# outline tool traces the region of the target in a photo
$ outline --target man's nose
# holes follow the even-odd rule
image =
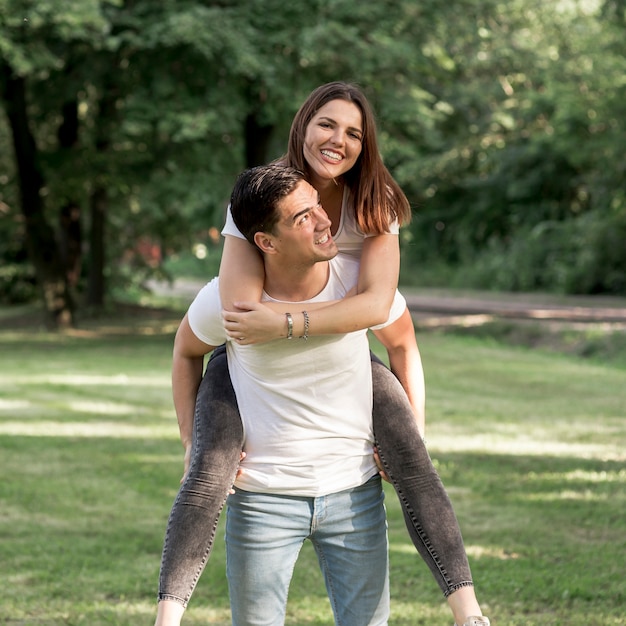
[[[317,221],[317,226],[320,228],[327,228],[331,223],[331,222],[326,212],[321,205],[317,206],[314,211]]]

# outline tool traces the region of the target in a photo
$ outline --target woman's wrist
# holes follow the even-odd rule
[[[310,322],[308,311],[302,311],[301,313],[292,315],[291,313],[287,312],[281,317],[282,321],[282,328],[280,336],[289,339],[296,337],[307,340],[309,336]]]
[[[309,333],[309,316],[307,312],[303,310],[302,312],[303,318],[303,334],[299,336],[306,341],[308,339]]]

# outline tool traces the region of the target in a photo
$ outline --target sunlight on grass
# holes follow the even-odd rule
[[[607,471],[595,472],[579,470],[556,475],[553,477],[563,480],[573,480],[577,481],[584,480],[590,482],[600,483],[609,482],[609,483],[616,482],[626,483],[626,469],[618,471]]]
[[[408,543],[404,543],[390,542],[389,547],[389,553],[412,555],[411,556],[415,554],[415,549],[413,545]]]
[[[617,471],[589,471],[578,469],[573,471],[560,473],[550,472],[544,472],[540,474],[531,473],[526,477],[531,481],[539,482],[552,481],[560,484],[565,481],[576,482],[589,482],[598,484],[603,483],[626,483],[626,470],[624,469]]]
[[[615,493],[598,490],[601,485],[626,484],[626,470],[612,471],[585,471],[578,469],[574,471],[561,473],[547,472],[539,474],[532,473],[527,476],[529,483],[544,484],[548,482],[562,488],[545,492],[534,492],[526,495],[526,499],[541,502],[563,501],[568,500],[575,501],[602,502],[609,500],[615,500]],[[569,482],[574,484],[569,488],[563,488],[563,484]],[[591,486],[581,487],[583,483],[591,483]],[[626,490],[621,493],[626,495]]]
[[[469,557],[476,560],[483,558],[496,559],[502,561],[519,559],[520,555],[514,552],[511,552],[501,547],[472,545],[465,544],[466,551]]]
[[[621,440],[602,443],[586,443],[559,441],[545,437],[537,436],[532,438],[521,435],[504,440],[501,435],[480,434],[475,436],[451,437],[446,434],[440,436],[428,434],[428,447],[431,452],[482,452],[493,454],[528,456],[526,455],[592,458],[606,460],[622,461],[626,459],[626,451]]]
[[[61,624],[70,624],[74,626],[115,626],[132,622],[136,624],[153,624],[156,602],[131,602],[120,600],[113,602],[102,601],[78,604],[60,600],[55,598],[49,605],[45,617],[36,615],[26,611],[22,612],[19,619],[11,619],[11,624],[18,626],[27,626],[35,624],[39,626],[57,626]],[[189,610],[186,615],[184,623],[193,626],[201,624],[209,624],[213,626],[229,626],[231,617],[223,611],[204,611],[202,618],[194,619],[197,611]]]
[[[113,422],[86,423],[82,422],[70,422],[62,423],[51,421],[38,420],[26,422],[8,421],[0,422],[0,434],[18,436],[51,437],[75,437],[132,439],[137,438],[178,439],[178,428],[172,423],[161,425],[152,424],[143,426]]]
[[[473,559],[488,558],[502,560],[518,559],[520,554],[512,553],[501,547],[475,545],[471,545],[466,543],[465,548],[468,555]],[[415,547],[410,543],[404,543],[390,542],[389,549],[390,554],[406,555],[411,557],[415,555]]]
[[[598,413],[593,428],[590,428],[587,416],[578,416],[574,410],[567,414],[551,418],[548,422],[544,417],[537,419],[537,415],[528,415],[517,420],[491,421],[488,430],[474,428],[478,421],[449,425],[448,418],[435,416],[427,430],[428,447],[433,451],[450,452],[486,452],[492,454],[569,456],[622,461],[626,459],[626,449],[623,444],[626,437],[626,423],[622,417],[604,416]],[[490,415],[485,412],[482,419]]]
[[[122,374],[116,374],[111,376],[78,374],[48,375],[27,375],[29,376],[3,374],[3,384],[13,383],[31,386],[36,385],[46,385],[87,386],[142,387],[170,388],[171,382],[170,376],[159,375],[141,376]]]
[[[140,412],[146,414],[149,410],[143,407],[138,407],[135,405],[105,402],[95,402],[79,401],[68,403],[68,408],[75,412],[80,412],[107,415],[121,415]]]
[[[11,411],[28,408],[32,404],[28,401],[24,400],[4,399],[0,398],[0,411],[6,410]]]
[[[545,502],[568,501],[575,500],[593,502],[602,502],[607,500],[610,496],[606,494],[597,494],[590,490],[579,491],[569,490],[563,490],[559,492],[539,494],[534,494],[527,496],[526,500],[531,500],[537,502]]]
[[[95,330],[91,330],[87,328],[71,329],[66,330],[62,333],[68,337],[85,338],[96,338],[105,335],[118,336],[128,335],[137,336],[173,335],[176,331],[180,323],[179,317],[167,324],[161,320],[145,321],[141,324],[136,323],[128,324],[123,318],[119,324],[113,324],[107,325],[99,324]]]

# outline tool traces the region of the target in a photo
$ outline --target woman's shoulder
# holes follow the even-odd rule
[[[350,202],[349,195],[346,190],[344,194],[341,211],[340,226],[334,238],[340,252],[347,254],[355,258],[360,258],[361,253],[365,236],[357,222],[353,206]]]

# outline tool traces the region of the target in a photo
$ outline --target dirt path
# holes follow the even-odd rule
[[[626,328],[626,298],[602,296],[561,296],[546,294],[531,294],[403,288],[401,290],[417,325],[426,326],[483,323],[491,319],[506,318],[510,319],[543,321],[579,325],[598,324],[609,325],[615,329]],[[159,295],[174,296],[192,299],[204,283],[196,280],[180,279],[172,285],[161,282],[152,282],[149,286]]]
[[[594,297],[556,296],[544,294],[513,294],[485,292],[424,291],[405,293],[408,305],[418,324],[431,325],[438,323],[453,323],[452,318],[463,318],[470,323],[473,317],[477,324],[486,317],[494,319],[529,320],[564,324],[576,326],[594,324],[609,325],[615,329],[622,328],[626,329],[626,299],[602,296]]]

